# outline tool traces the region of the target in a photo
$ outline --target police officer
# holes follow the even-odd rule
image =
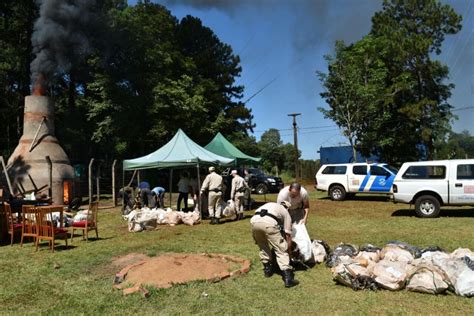
[[[279,195],[278,193],[277,203],[281,203],[283,201],[287,201],[292,205],[288,210],[292,220],[292,223],[301,223],[306,224],[309,212],[309,196],[306,190],[299,184],[299,183],[295,182],[290,185],[280,190]]]
[[[211,166],[209,169],[209,173],[206,177],[202,185],[201,190],[201,194],[208,190],[209,191],[208,198],[208,207],[209,215],[211,218],[211,224],[219,224],[220,215],[221,215],[221,203],[222,194],[223,178],[215,172],[215,168]]]
[[[231,174],[233,178],[232,181],[231,195],[231,199],[234,200],[236,212],[236,220],[243,219],[244,200],[245,192],[249,187],[245,180],[239,175],[238,176],[237,170],[232,170]]]
[[[282,272],[282,277],[286,288],[300,284],[294,277],[292,268],[290,265],[290,252],[292,241],[291,237],[292,229],[291,219],[287,209],[292,205],[288,202],[284,201],[281,203],[269,202],[257,209],[255,214],[250,220],[253,238],[260,249],[259,255],[264,267],[264,277],[271,277],[273,273],[272,260],[272,249],[274,250],[277,264]]]

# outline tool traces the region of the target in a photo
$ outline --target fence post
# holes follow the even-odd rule
[[[92,179],[92,166],[94,162],[94,158],[91,158],[90,163],[89,161],[88,172],[88,176],[89,198],[89,203],[90,205],[93,201],[92,200],[92,192],[93,188]]]
[[[116,195],[115,180],[115,167],[117,162],[116,158],[113,162],[112,167],[112,194],[113,204],[115,208],[117,205]]]
[[[96,183],[96,202],[99,202],[100,200],[100,174],[101,162],[99,159],[99,162],[97,166]]]

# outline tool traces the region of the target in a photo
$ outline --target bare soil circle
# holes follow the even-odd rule
[[[168,288],[175,284],[181,284],[201,280],[213,282],[217,282],[225,278],[237,276],[243,273],[247,273],[250,265],[249,261],[238,257],[220,254],[166,253],[155,257],[148,257],[141,254],[137,254],[129,255],[116,259],[115,262],[125,263],[129,264],[116,274],[115,282],[134,287],[145,285],[160,288]],[[131,260],[133,256],[137,260]]]

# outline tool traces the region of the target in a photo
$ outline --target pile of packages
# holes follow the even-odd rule
[[[462,296],[469,297],[474,296],[474,252],[465,248],[460,248],[448,254],[438,247],[432,247],[421,249],[399,241],[393,241],[380,248],[370,245],[361,246],[359,250],[354,245],[340,244],[334,249],[326,259],[326,265],[331,268],[333,275],[333,280],[337,283],[348,286],[355,290],[366,289],[385,289],[394,291],[405,289],[412,291],[433,294],[441,294],[450,291]]]
[[[139,232],[145,230],[154,230],[160,225],[167,225],[174,226],[181,223],[191,226],[200,223],[200,213],[197,207],[191,212],[174,211],[170,208],[165,209],[157,208],[149,209],[151,208],[144,207],[144,208],[132,210],[129,214],[123,216],[124,219],[128,221],[128,228],[129,232]]]

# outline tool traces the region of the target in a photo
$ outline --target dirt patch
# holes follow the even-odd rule
[[[137,253],[131,253],[124,256],[113,258],[112,265],[116,268],[122,268],[126,266],[136,264],[134,263],[140,262],[148,258],[150,258],[149,257],[143,254]]]
[[[151,258],[141,254],[131,254],[114,260],[114,264],[121,264],[127,263],[129,264],[116,274],[114,288],[118,288],[122,289],[122,284],[126,284],[138,290],[143,285],[147,285],[159,288],[168,288],[175,284],[183,284],[188,282],[201,280],[213,282],[217,282],[223,279],[240,275],[249,271],[250,263],[248,260],[232,256],[219,254],[176,254],[170,253]],[[126,289],[123,294],[129,294],[130,290]]]

